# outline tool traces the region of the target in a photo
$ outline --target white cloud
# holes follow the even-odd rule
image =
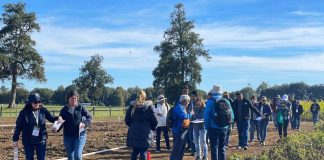
[[[279,57],[264,57],[242,56],[228,56],[224,55],[220,56],[212,56],[212,60],[210,62],[206,62],[202,61],[203,65],[210,68],[215,67],[223,67],[240,70],[255,71],[277,71],[288,72],[295,71],[300,72],[298,71],[305,72],[320,72],[324,71],[324,53],[318,54],[314,54],[308,53],[310,54],[299,55],[301,56]]]
[[[268,49],[286,47],[298,48],[303,47],[324,47],[324,26],[308,27],[275,28],[248,27],[242,26],[227,26],[207,25],[196,28],[196,32],[202,35],[201,36],[204,40],[204,44],[211,46],[215,48],[232,48],[239,49],[237,48],[250,49]]]
[[[299,10],[297,11],[293,11],[292,13],[293,15],[304,16],[321,16],[324,14],[317,12],[305,11]]]

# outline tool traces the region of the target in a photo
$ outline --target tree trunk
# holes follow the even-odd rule
[[[8,108],[14,108],[16,105],[16,100],[17,84],[17,75],[14,73],[12,76],[12,82],[11,93],[11,97],[10,102]]]

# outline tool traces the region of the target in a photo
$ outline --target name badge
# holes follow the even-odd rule
[[[34,127],[32,134],[34,136],[39,136],[40,129],[38,127]]]

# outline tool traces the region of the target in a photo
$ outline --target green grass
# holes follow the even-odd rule
[[[95,112],[93,112],[93,106],[86,106],[87,110],[90,111],[90,112],[94,119],[98,120],[103,119],[108,119],[112,118],[114,119],[119,118],[123,118],[125,114],[124,108],[122,107],[112,107],[111,110],[111,114],[110,112],[110,108],[105,106],[103,106],[95,107]],[[6,104],[0,104],[1,107],[2,105],[2,117],[17,117],[19,113],[22,109],[25,106],[22,104],[18,104],[18,107],[14,108],[7,108],[8,105]],[[51,112],[53,114],[57,116],[63,106],[59,105],[45,105],[45,108]],[[93,115],[94,113],[94,117]]]

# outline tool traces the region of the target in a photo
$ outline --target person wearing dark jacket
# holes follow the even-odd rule
[[[64,144],[68,159],[71,160],[81,160],[82,158],[82,153],[84,146],[86,142],[86,135],[87,137],[86,128],[91,125],[92,119],[92,118],[88,110],[83,106],[78,103],[79,96],[77,92],[75,91],[71,91],[67,93],[66,99],[69,103],[63,107],[60,112],[60,116],[59,121],[60,123],[63,119],[64,120],[63,127],[64,129],[63,134]]]
[[[239,142],[237,149],[245,148],[243,149],[246,150],[248,149],[248,137],[249,121],[251,117],[250,112],[251,114],[251,110],[257,114],[257,116],[261,116],[261,115],[254,105],[247,99],[244,98],[242,93],[238,92],[236,95],[236,99],[234,102],[233,108],[234,114],[234,120],[237,125]]]
[[[152,139],[150,137],[151,131],[155,131],[156,127],[158,123],[156,115],[154,114],[153,107],[153,103],[150,101],[145,101],[146,97],[146,93],[142,90],[141,90],[138,95],[136,100],[133,105],[131,105],[128,109],[126,113],[125,120],[126,125],[130,128],[128,128],[127,137],[127,141],[126,145],[133,148],[133,150],[131,156],[131,160],[136,160],[139,154],[139,156],[140,160],[146,160],[147,158],[147,151],[151,144]]]
[[[301,105],[299,100],[296,100],[296,102],[293,106],[292,104],[292,123],[293,129],[295,129],[299,130],[300,124],[300,118],[304,110],[303,111],[303,106]]]
[[[46,127],[46,119],[54,124],[55,119],[56,121],[58,117],[54,117],[41,103],[41,96],[37,93],[28,95],[28,100],[24,108],[20,112],[18,117],[16,121],[16,125],[15,130],[13,136],[13,146],[18,148],[18,142],[20,133],[22,132],[22,143],[24,147],[25,155],[25,160],[34,160],[34,152],[36,149],[37,159],[40,160],[45,160],[46,152],[46,141],[48,137]]]
[[[318,119],[320,111],[320,106],[315,99],[314,99],[312,104],[310,108],[310,112],[312,113],[312,118],[314,126],[315,126],[315,125],[318,121],[319,117]]]
[[[260,130],[259,126],[260,128],[259,122],[260,121],[256,120],[257,116],[257,114],[253,112],[252,113],[252,109],[250,115],[251,115],[250,124],[250,129],[249,127],[250,134],[250,138],[249,142],[253,142],[254,140],[255,130],[257,134],[257,136],[256,136],[258,141],[260,142]],[[254,95],[252,95],[251,100],[253,106],[256,107],[260,104],[259,103],[256,96]]]
[[[261,99],[261,104],[260,102],[257,106],[257,110],[258,109],[260,113],[264,118],[260,120],[258,126],[259,124],[260,134],[260,143],[261,145],[265,145],[265,142],[267,134],[267,129],[270,118],[268,118],[272,115],[272,111],[270,106],[267,102],[267,98],[264,96],[262,96]]]

